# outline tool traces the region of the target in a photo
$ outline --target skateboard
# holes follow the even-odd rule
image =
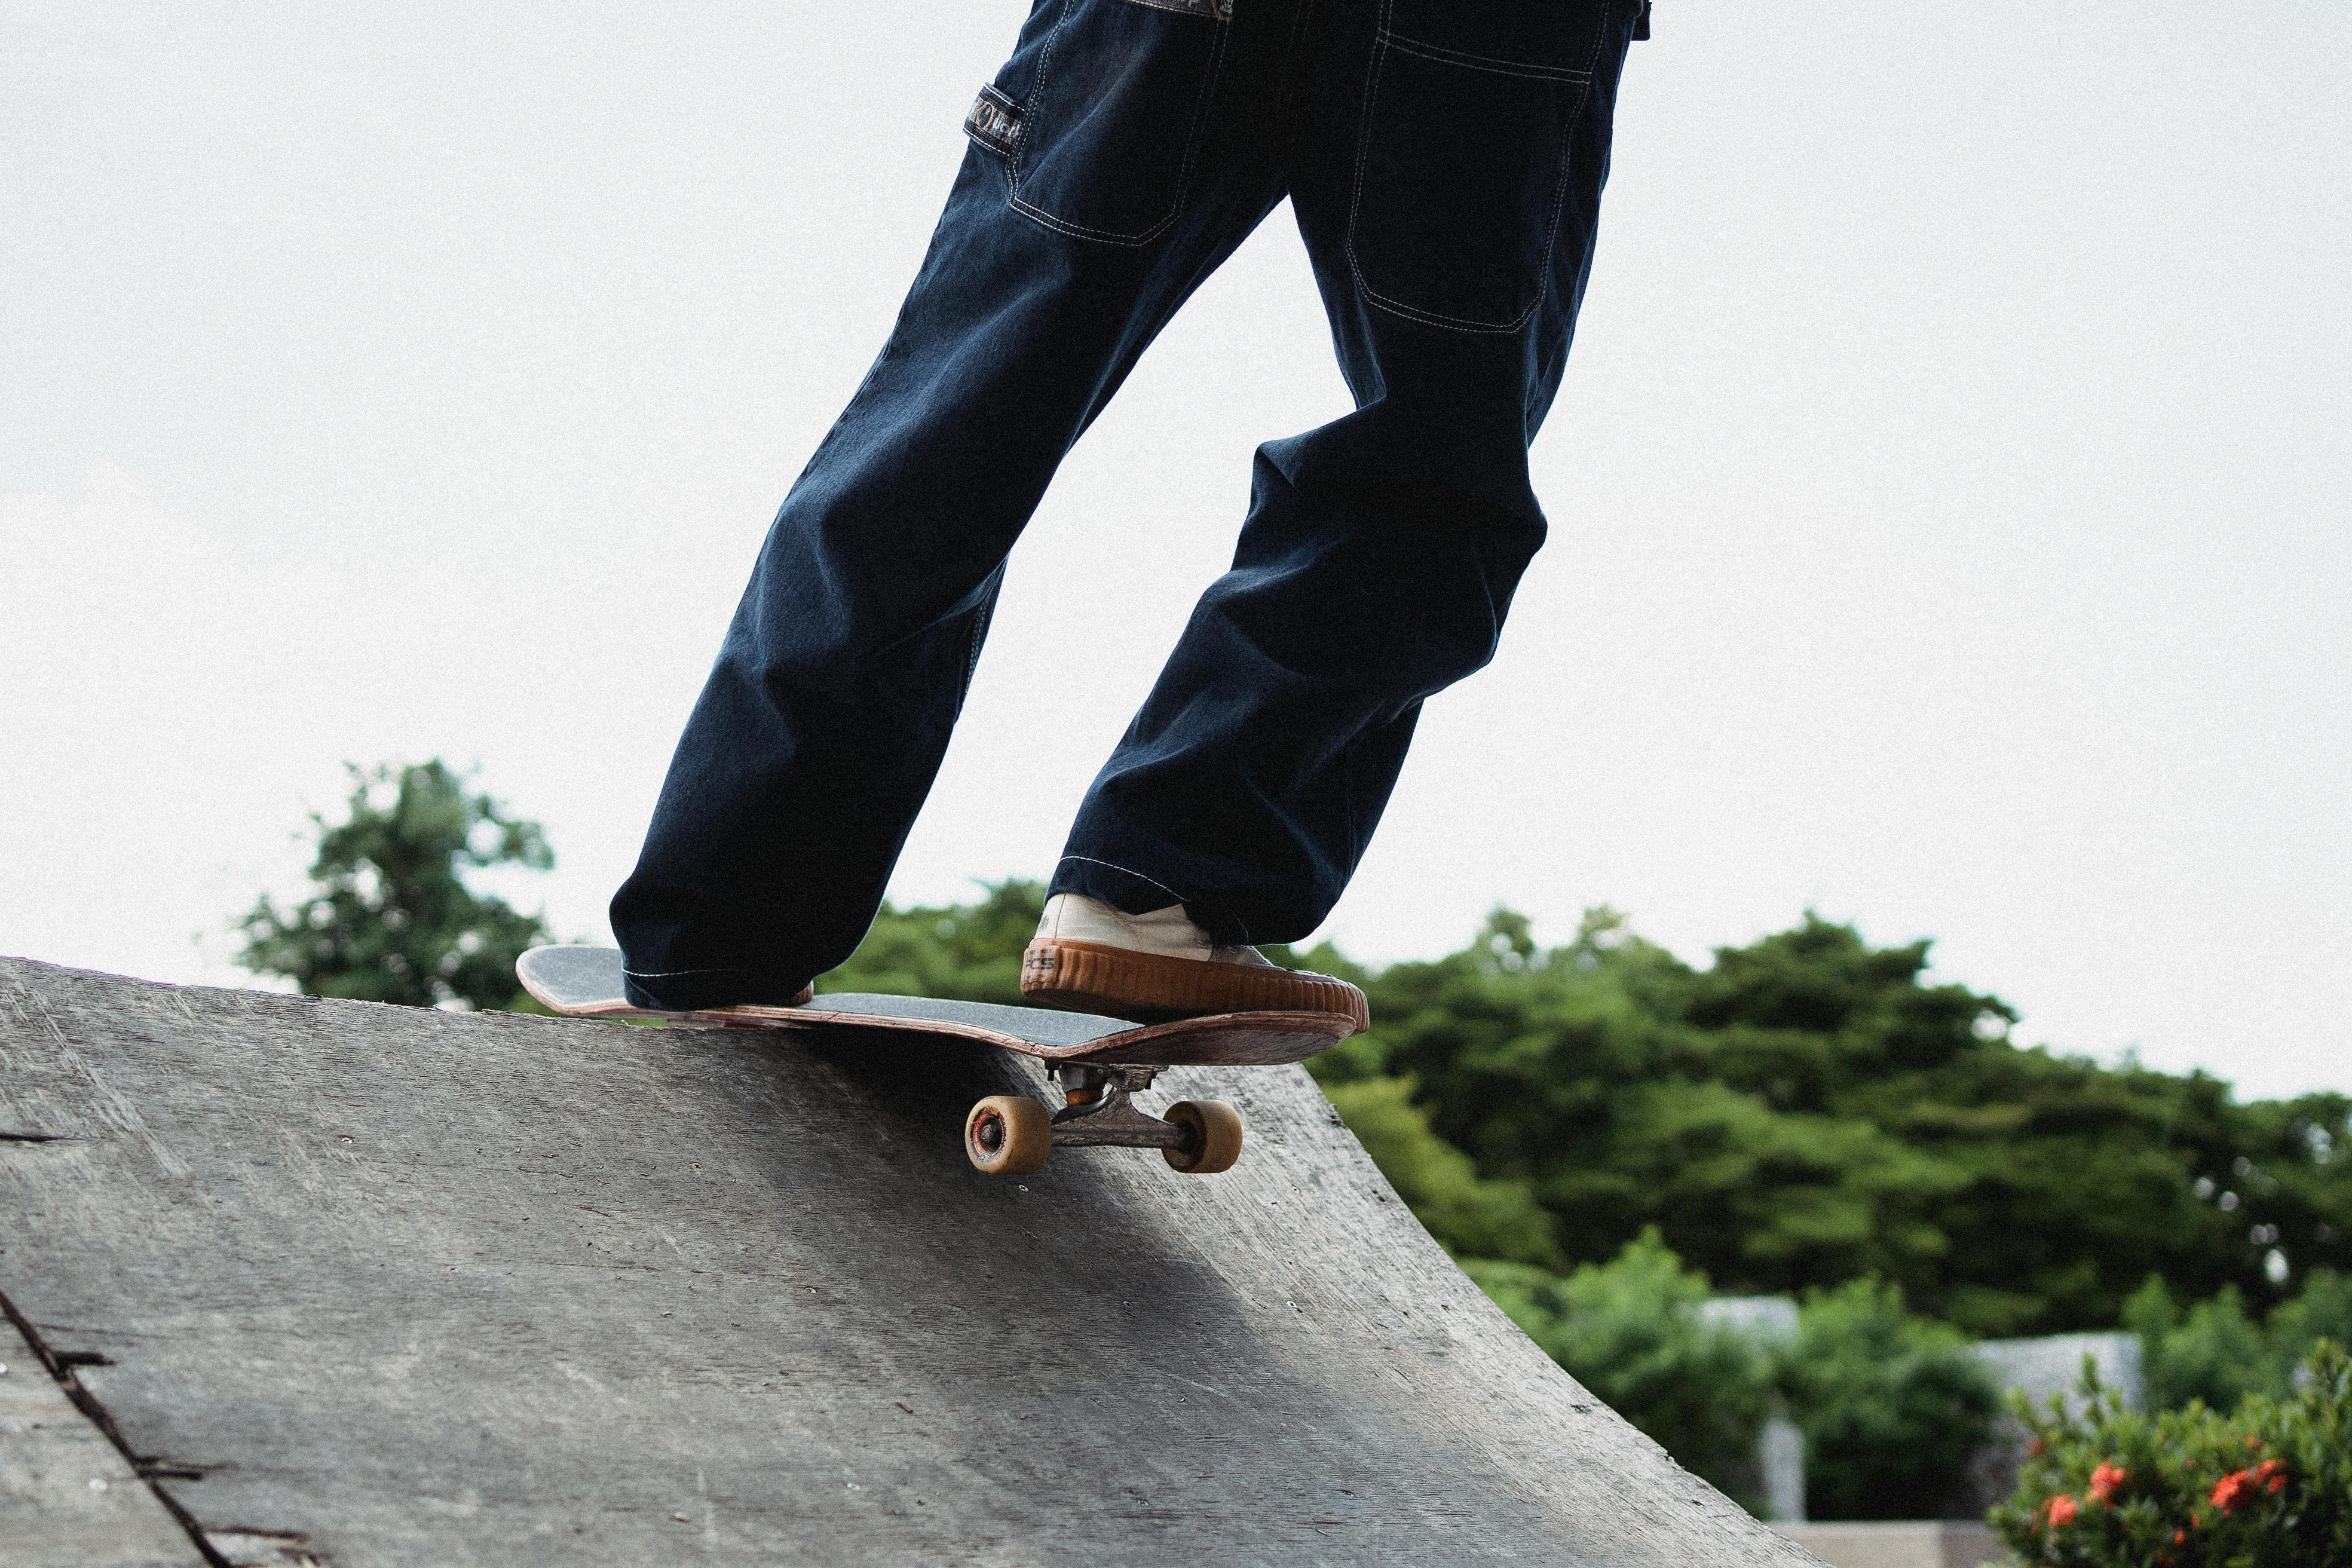
[[[558,1015],[608,1018],[661,1018],[694,1026],[790,1029],[883,1029],[987,1044],[1044,1061],[1065,1102],[1055,1110],[1026,1095],[992,1095],[978,1101],[965,1119],[963,1142],[969,1161],[984,1174],[1017,1174],[1036,1171],[1056,1147],[1157,1148],[1179,1173],[1210,1173],[1229,1169],[1240,1156],[1244,1131],[1238,1110],[1226,1101],[1178,1101],[1155,1117],[1131,1101],[1161,1070],[1179,1066],[1269,1066],[1297,1062],[1323,1051],[1354,1032],[1354,1022],[1342,1015],[1300,1012],[1245,1012],[1144,1025],[1113,1017],[1040,1008],[864,993],[824,993],[805,1003],[666,1013],[634,1007],[625,999],[622,956],[616,948],[568,944],[531,948],[516,962],[517,976],[529,994]]]

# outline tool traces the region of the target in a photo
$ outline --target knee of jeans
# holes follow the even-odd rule
[[[968,683],[993,603],[992,578],[943,610],[885,596],[871,599],[791,595],[760,605],[748,605],[728,635],[720,658],[772,688],[787,688],[862,704],[877,685],[905,689],[929,684],[929,676],[952,684],[958,697]]]
[[[1347,491],[1374,510],[1422,510],[1432,507],[1481,515],[1464,519],[1489,529],[1542,516],[1533,489],[1523,422],[1517,408],[1389,396],[1302,437],[1262,447],[1260,459],[1300,490]]]

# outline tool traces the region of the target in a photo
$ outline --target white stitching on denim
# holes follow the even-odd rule
[[[1351,274],[1356,276],[1360,289],[1364,286],[1354,258],[1354,239],[1360,216],[1363,185],[1368,161],[1371,118],[1377,100],[1377,91],[1383,55],[1378,36],[1385,33],[1391,8],[1391,0],[1382,0],[1381,19],[1376,31],[1375,47],[1368,65],[1363,108],[1359,125],[1357,165],[1351,193],[1350,212],[1342,250],[1347,255]]]
[[[1213,21],[1223,22],[1231,18],[1217,12],[1213,0],[1127,0],[1131,4],[1187,15],[1206,16]]]
[[[1019,199],[1016,157],[1008,167],[1010,205],[1045,226],[1077,237],[1131,247],[1139,247],[1156,239],[1172,225],[1182,211],[1202,138],[1202,119],[1223,58],[1225,34],[1219,32],[1192,121],[1186,158],[1180,171],[1174,205],[1162,221],[1142,234],[1130,237],[1072,224]],[[1033,88],[1033,96],[1043,87],[1046,59],[1042,57],[1037,88]],[[1024,116],[1016,146],[1025,138],[1028,119]]]
[[[1515,333],[1526,325],[1550,294],[1549,272],[1567,190],[1573,172],[1573,136],[1591,97],[1591,78],[1608,28],[1597,28],[1578,98],[1568,118],[1560,171],[1552,196],[1550,229],[1538,271],[1540,281],[1535,298],[1518,317],[1504,326],[1452,317],[1391,300],[1372,289],[1360,269],[1355,245],[1377,89],[1387,47],[1394,36],[1388,26],[1395,0],[1384,0],[1371,66],[1368,71],[1364,120],[1360,127],[1357,173],[1344,250],[1352,277],[1369,301],[1388,312],[1447,330],[1496,334]]]
[[[1150,229],[1131,237],[1072,224],[1020,199],[1019,153],[1025,143],[1030,117],[1024,112],[1015,137],[1014,153],[1005,160],[1009,205],[1047,228],[1076,237],[1134,248],[1150,243],[1172,226],[1183,209],[1204,133],[1204,115],[1222,62],[1229,29],[1219,26],[1188,132],[1188,148],[1179,175],[1173,205],[1168,215]],[[1040,54],[1038,70],[1028,95],[1033,102],[1041,98],[1048,76],[1054,47],[1076,11],[1078,0],[1065,0],[1065,10]]]
[[[1187,901],[1184,895],[1147,875],[1112,862],[1081,855],[1065,855],[1058,863],[1075,860],[1105,867],[1150,883],[1166,892],[1180,904]]]
[[[1589,79],[1590,71],[1497,59],[1445,47],[1382,29],[1378,39],[1383,45],[1442,63],[1459,65],[1466,68],[1547,79],[1579,81]]]

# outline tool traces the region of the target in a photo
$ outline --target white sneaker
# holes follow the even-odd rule
[[[1064,893],[1048,898],[1037,931],[1024,955],[1021,985],[1025,996],[1040,1005],[1147,1019],[1265,1011],[1337,1014],[1350,1018],[1359,1031],[1369,1026],[1369,1006],[1360,988],[1333,977],[1276,967],[1252,945],[1218,945],[1176,905],[1132,915],[1086,895]]]

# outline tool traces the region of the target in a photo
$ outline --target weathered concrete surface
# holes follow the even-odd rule
[[[0,1316],[0,1561],[12,1568],[202,1568],[203,1559],[189,1536],[99,1426],[79,1410],[11,1322]]]
[[[1182,1178],[1146,1153],[1070,1152],[1023,1180],[981,1178],[962,1160],[957,1133],[971,1100],[1024,1081],[1023,1064],[988,1049],[429,1012],[235,992],[174,989],[0,959],[0,1289],[53,1354],[107,1357],[77,1372],[134,1455],[188,1478],[155,1483],[220,1540],[299,1541],[333,1565],[590,1563],[1466,1563],[1739,1565],[1811,1561],[1690,1477],[1559,1372],[1474,1290],[1418,1226],[1297,1068],[1174,1074],[1172,1089],[1241,1102],[1254,1142],[1235,1172]]]

